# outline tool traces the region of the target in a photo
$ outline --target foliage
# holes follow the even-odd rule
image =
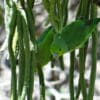
[[[70,99],[73,100],[78,99],[81,89],[83,97],[83,100],[91,100],[93,99],[96,68],[96,59],[97,37],[97,32],[95,31],[98,23],[100,20],[100,18],[96,18],[96,5],[93,4],[92,0],[80,0],[79,6],[76,17],[76,20],[68,25],[67,26],[68,12],[68,0],[42,0],[44,6],[48,13],[48,22],[52,25],[46,29],[45,30],[39,38],[40,39],[36,39],[35,34],[35,27],[34,22],[35,24],[34,14],[32,10],[33,9],[35,0],[5,0],[5,19],[6,31],[9,35],[8,42],[8,49],[10,57],[11,71],[11,100],[25,100],[27,97],[27,100],[32,100],[33,89],[34,83],[34,74],[37,70],[39,76],[40,90],[40,98],[41,100],[45,100],[45,89],[44,78],[42,70],[42,67],[46,64],[51,60],[52,60],[52,56],[55,58],[60,56],[62,57],[58,60],[61,62],[61,68],[64,69],[63,58],[63,54],[69,52],[70,52],[70,76],[69,80],[70,84]],[[84,78],[85,65],[86,53],[88,44],[88,40],[92,35],[92,54],[91,52],[92,58],[92,66],[91,70],[90,83],[89,90],[87,93],[86,84]],[[75,58],[75,48],[79,49],[79,58],[80,74],[78,90],[76,94],[76,97],[74,97],[74,89],[73,78]],[[17,68],[16,61],[18,58],[18,63],[19,75],[17,78],[16,71],[16,66]],[[82,15],[83,19],[80,19]]]
[[[3,23],[3,10],[1,6],[0,7],[0,25],[4,24]]]

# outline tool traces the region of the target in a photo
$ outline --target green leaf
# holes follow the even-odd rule
[[[94,30],[97,26],[97,25],[100,20],[99,18],[94,18],[96,19],[88,20],[77,20],[68,25],[64,27],[61,33],[62,34],[57,34],[54,36],[54,40],[53,41],[50,49],[51,53],[55,56],[55,55],[60,56],[64,54],[65,52],[69,52],[75,50],[77,48],[82,48],[80,47],[84,46],[84,44],[89,38]]]
[[[54,28],[50,27],[46,29],[41,35],[37,41],[38,45],[38,61],[41,65],[42,66],[48,63],[49,60],[50,62],[51,57],[50,46],[53,40],[53,33],[54,35],[53,29]]]

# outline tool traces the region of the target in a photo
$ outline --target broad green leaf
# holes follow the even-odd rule
[[[87,20],[77,20],[68,25],[63,28],[65,29],[63,29],[61,34],[57,34],[54,36],[54,40],[53,41],[50,49],[51,53],[55,56],[55,55],[60,56],[64,54],[65,52],[69,52],[75,50],[77,48],[81,48],[84,44],[89,38],[94,30],[97,26],[97,25],[100,20],[99,18],[94,19],[85,21]]]
[[[53,28],[50,27],[46,29],[41,35],[37,41],[38,45],[38,61],[41,65],[42,66],[48,63],[48,60],[49,62],[51,58],[50,47],[50,46],[53,40],[53,36],[54,32],[53,33]]]

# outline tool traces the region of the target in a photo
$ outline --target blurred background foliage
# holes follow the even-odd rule
[[[3,26],[4,22],[4,14],[3,1],[5,0],[0,0],[0,26]]]
[[[0,5],[0,26],[3,25],[4,21],[3,14],[3,9]]]

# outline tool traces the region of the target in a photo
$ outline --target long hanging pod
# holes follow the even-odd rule
[[[75,56],[75,51],[72,51],[70,54],[70,63],[69,76],[69,84],[70,96],[70,100],[74,100],[74,80],[73,82],[74,76],[74,68]]]
[[[92,53],[91,51],[92,64],[91,69],[90,80],[89,85],[90,83],[89,87],[87,100],[93,100],[94,92],[95,83],[96,73],[96,67],[97,53],[97,43],[98,39],[97,36],[98,38],[97,29],[93,32],[92,37]],[[91,13],[90,11],[91,15],[91,18],[96,18],[97,16],[97,8],[95,4],[93,4],[93,0],[91,0]]]
[[[27,91],[27,98],[28,100],[32,100],[33,89],[34,83],[34,79],[35,65],[35,53],[32,49],[32,51],[30,51],[30,61],[27,62],[31,64],[30,65],[28,68],[29,68],[29,84],[28,82],[29,85]],[[28,32],[29,34],[27,22],[24,14],[22,17],[22,26],[24,34],[24,42],[27,49],[26,41],[25,43],[26,39],[27,41],[28,43],[28,36],[29,38]],[[27,61],[27,58],[26,59]]]
[[[13,3],[11,10],[12,10],[12,13],[9,24],[9,30],[8,35],[9,33],[8,40],[8,49],[10,58],[11,70],[11,100],[17,100],[17,83],[16,70],[16,61],[13,50],[12,46],[13,44],[13,38],[15,31],[16,27],[17,13],[16,5]]]
[[[79,55],[80,55],[80,61],[79,61],[80,63],[79,66],[80,66],[80,77],[79,77],[79,81],[78,81],[78,89],[76,93],[76,99],[78,99],[79,95],[80,95],[80,91],[82,90],[83,91],[82,93],[83,93],[83,98],[84,100],[87,99],[86,95],[87,96],[87,93],[86,92],[85,82],[84,81],[82,82],[81,75],[82,75],[83,79],[84,80],[85,64],[84,63],[85,63],[85,59],[86,59],[86,51],[87,51],[88,42],[85,44],[85,47],[81,48],[79,51],[80,51],[80,54]],[[85,0],[83,1],[83,0],[80,0],[79,8],[78,8],[78,12],[77,12],[76,20],[78,18],[83,16],[83,19],[88,19],[89,18],[90,1],[89,0]],[[84,60],[82,60],[83,64],[81,63],[81,59],[83,59],[84,56]],[[82,68],[83,70],[81,70],[81,68]],[[83,51],[83,53],[81,51]],[[82,65],[83,67],[81,67]],[[81,50],[84,49],[84,50]],[[82,74],[81,71],[82,71]],[[84,8],[85,7],[85,8]],[[84,65],[84,66],[83,65]],[[84,67],[84,68],[83,68]],[[84,71],[83,71],[84,70]],[[83,74],[83,75],[82,75]],[[83,87],[83,88],[82,88]]]
[[[19,11],[20,17],[20,18],[19,22],[23,24],[22,25],[23,26],[19,26],[22,28],[23,32],[23,39],[24,43],[25,57],[25,68],[24,81],[21,95],[21,100],[24,100],[27,94],[27,92],[29,85],[29,81],[30,67],[30,62],[31,54],[30,49],[29,38],[28,33],[28,29],[25,23],[23,23],[23,19],[24,20],[22,15],[21,15]],[[20,22],[20,21],[21,21],[22,22]],[[22,59],[23,59],[23,58],[22,57]],[[21,25],[21,24],[20,24],[20,25]]]
[[[18,99],[20,100],[23,87],[24,83],[25,69],[25,52],[24,47],[23,34],[24,36],[23,32],[24,34],[22,27],[22,21],[20,20],[22,20],[20,11],[18,9],[18,13],[17,16],[18,14],[17,23],[17,27],[18,37],[19,51],[19,61],[18,59],[19,67],[19,72],[18,85]]]
[[[35,59],[38,59],[39,55],[38,57],[38,46],[37,42],[35,38],[35,29],[33,28],[34,26],[34,16],[32,11],[32,7],[30,6],[30,2],[27,0],[27,5],[25,9],[27,19],[29,32],[30,34],[30,39],[33,45],[33,49],[34,49],[32,52],[33,57],[32,58],[33,60],[35,56]],[[45,91],[44,78],[42,70],[42,66],[41,66],[40,62],[35,62],[38,64],[36,64],[39,77],[40,89],[40,100],[45,100]]]

